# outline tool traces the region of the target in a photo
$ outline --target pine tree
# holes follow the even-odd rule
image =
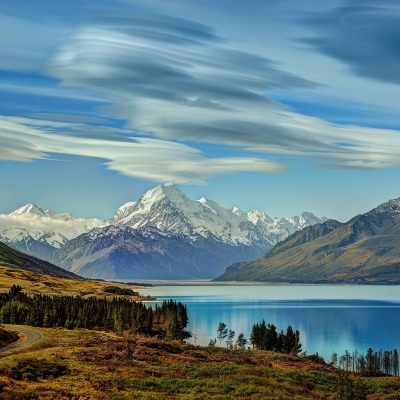
[[[236,343],[235,343],[237,348],[244,349],[248,341],[244,338],[244,334],[242,333],[240,333],[237,338]]]
[[[398,352],[395,348],[393,351],[393,373],[396,377],[399,373],[399,357]]]

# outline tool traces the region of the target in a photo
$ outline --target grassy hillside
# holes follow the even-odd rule
[[[229,267],[222,276],[216,279],[226,281],[233,280],[302,283],[377,283],[400,284],[400,222],[395,219],[388,219],[378,223],[366,214],[354,218],[346,224],[334,224],[328,227],[326,223],[305,229],[291,236],[283,242],[278,244],[264,257],[252,262],[235,264]]]
[[[0,242],[0,292],[8,292],[10,288],[13,284],[21,286],[26,294],[33,294],[85,296],[98,296],[115,297],[115,293],[106,292],[105,289],[111,285],[124,289],[134,289],[135,287],[122,284],[117,284],[104,281],[88,280],[49,263],[17,251],[7,246]],[[129,296],[134,300],[138,300],[141,298]]]
[[[0,326],[0,348],[8,345],[18,340],[19,338],[18,334],[16,333],[5,329]]]
[[[85,297],[94,296],[108,297],[111,298],[117,295],[114,293],[108,293],[104,290],[111,285],[119,287],[123,289],[129,288],[136,289],[136,287],[123,284],[112,283],[104,281],[86,280],[79,280],[62,278],[58,278],[21,269],[8,267],[0,265],[0,292],[8,292],[13,284],[20,285],[25,293],[30,294],[62,295],[81,296]],[[141,297],[129,296],[133,300],[141,300]]]
[[[47,338],[35,347],[18,355],[0,358],[0,396],[3,400],[20,399],[64,399],[83,398],[87,400],[114,399],[187,399],[203,399],[296,400],[335,399],[339,388],[359,382],[370,400],[396,399],[400,394],[400,378],[362,378],[358,381],[351,377],[347,380],[339,377],[334,367],[311,359],[261,351],[212,348],[180,344],[142,337],[122,337],[94,331],[67,331],[60,329],[40,329]]]
[[[21,269],[59,278],[65,278],[77,280],[84,279],[76,275],[52,264],[34,257],[25,254],[11,248],[0,242],[0,265],[8,267],[16,268]]]

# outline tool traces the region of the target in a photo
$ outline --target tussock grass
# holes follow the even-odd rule
[[[338,376],[335,369],[329,365],[304,358],[261,351],[201,347],[138,336],[123,336],[85,330],[67,331],[63,329],[41,329],[47,338],[37,348],[25,350],[19,354],[0,358],[0,398],[5,400],[16,399],[84,399],[91,400],[114,399],[182,399],[189,400],[206,399],[293,400],[336,399],[338,388]],[[400,399],[400,378],[387,378],[362,378],[368,394],[368,400]],[[43,373],[34,380],[16,379],[9,371],[18,370],[27,361],[29,366],[36,365]],[[63,371],[55,376],[46,376],[49,371]]]
[[[59,295],[78,296],[87,297],[91,296],[112,298],[120,295],[117,293],[107,293],[103,290],[110,286],[110,282],[93,280],[79,280],[64,278],[60,278],[48,275],[42,274],[27,270],[5,266],[0,264],[0,292],[9,292],[11,285],[21,285],[25,294]],[[115,287],[121,288],[122,291],[128,289],[135,289],[138,287],[115,283],[111,283]],[[141,300],[141,297],[129,295],[130,296],[120,296],[129,298],[133,300]]]

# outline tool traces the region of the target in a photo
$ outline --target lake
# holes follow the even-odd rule
[[[364,353],[370,346],[375,350],[385,350],[400,349],[400,288],[396,286],[305,285],[203,285],[170,285],[139,289],[140,294],[157,297],[159,301],[172,298],[187,305],[189,317],[189,329],[194,336],[190,342],[205,345],[216,336],[216,332],[219,322],[225,322],[236,334],[243,333],[249,338],[252,325],[265,319],[266,323],[271,323],[277,326],[278,330],[286,330],[288,324],[300,331],[302,347],[309,354],[317,353],[329,361],[333,350],[340,355],[346,350],[352,351],[356,349]]]

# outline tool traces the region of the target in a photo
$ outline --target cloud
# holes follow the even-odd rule
[[[335,8],[323,13],[314,15],[310,18],[305,19],[304,23],[316,32],[316,36],[303,40],[322,53],[339,60],[348,65],[354,74],[367,78],[393,84],[400,84],[400,55],[399,51],[400,33],[400,7],[398,2],[388,1],[353,1],[349,1],[346,6]]]
[[[186,20],[161,16],[145,16],[121,15],[114,12],[111,16],[97,16],[79,29],[63,46],[47,65],[48,72],[68,86],[85,88],[97,91],[114,102],[112,106],[104,106],[101,110],[128,120],[128,127],[141,130],[153,138],[230,145],[242,150],[315,160],[320,168],[323,164],[343,168],[374,168],[400,165],[399,134],[394,131],[335,125],[320,119],[301,115],[269,99],[268,92],[275,90],[311,89],[317,87],[314,83],[287,72],[278,64],[260,54],[250,53],[234,48],[232,44],[220,37],[209,27]],[[345,31],[348,24],[345,19],[343,26]],[[374,26],[373,20],[367,27]]]
[[[271,91],[292,91],[317,88],[315,83],[288,72],[280,65],[262,54],[245,51],[217,34],[211,27],[191,21],[167,16],[130,14],[107,10],[95,14],[69,36],[46,64],[45,72],[60,81],[63,90],[70,90],[72,96],[88,93],[107,104],[101,107],[102,115],[114,115],[128,122],[125,129],[112,127],[102,121],[62,115],[37,114],[37,118],[2,117],[0,121],[0,159],[27,161],[39,158],[47,158],[54,154],[71,154],[103,159],[108,168],[127,175],[155,181],[171,180],[179,183],[202,182],[213,175],[243,171],[281,172],[285,167],[282,163],[268,160],[269,155],[277,156],[288,163],[295,159],[312,159],[318,168],[382,168],[400,165],[400,144],[398,131],[338,125],[297,113],[267,97]],[[186,143],[208,143],[231,146],[237,155],[240,151],[257,153],[258,157],[226,157],[210,158]],[[333,21],[327,15],[327,29],[321,40],[334,34]],[[312,26],[324,29],[312,20]],[[345,18],[343,30],[348,26]]]
[[[41,120],[26,118],[8,117],[2,116],[0,120],[0,159],[4,160],[25,161],[47,158],[55,155],[66,154],[90,157],[103,159],[107,167],[122,174],[158,182],[168,180],[180,183],[203,183],[206,179],[219,174],[247,171],[270,172],[276,173],[282,171],[284,167],[280,163],[259,158],[245,157],[207,158],[198,150],[188,146],[170,141],[150,138],[128,137],[124,140],[117,136],[104,138],[96,129],[100,127],[87,126],[83,124]],[[70,130],[70,134],[62,133],[65,128]],[[94,131],[92,136],[87,132]]]

